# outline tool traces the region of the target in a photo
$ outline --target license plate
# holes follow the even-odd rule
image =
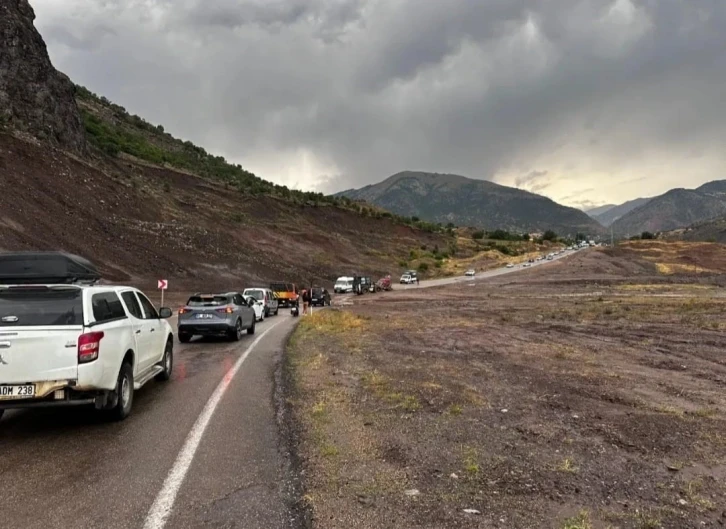
[[[0,400],[7,399],[13,399],[30,398],[35,396],[35,386],[31,384],[26,385],[0,385]]]
[[[196,314],[196,318],[199,319],[209,319],[213,318],[213,315],[211,314]]]

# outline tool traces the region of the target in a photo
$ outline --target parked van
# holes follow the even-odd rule
[[[337,279],[334,286],[334,293],[352,293],[353,289],[354,277],[342,276]]]

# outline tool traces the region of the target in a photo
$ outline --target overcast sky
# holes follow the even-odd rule
[[[726,176],[726,0],[40,0],[31,0],[54,65],[80,84],[177,135],[224,156],[267,179],[293,187],[329,192],[375,183],[403,169],[456,173],[535,191],[570,205],[600,204],[659,194],[673,187],[692,187]]]

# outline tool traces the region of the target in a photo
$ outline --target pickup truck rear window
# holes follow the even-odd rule
[[[270,285],[270,289],[274,292],[291,292],[295,289],[294,288],[292,284],[280,283],[273,283]]]
[[[52,326],[83,325],[83,313],[82,290],[77,288],[61,287],[11,287],[0,289],[0,327],[23,326]]]

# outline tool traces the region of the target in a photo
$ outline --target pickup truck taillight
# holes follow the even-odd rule
[[[100,341],[104,336],[104,332],[92,332],[81,335],[78,340],[78,363],[87,363],[95,360],[98,358],[100,347]]]

